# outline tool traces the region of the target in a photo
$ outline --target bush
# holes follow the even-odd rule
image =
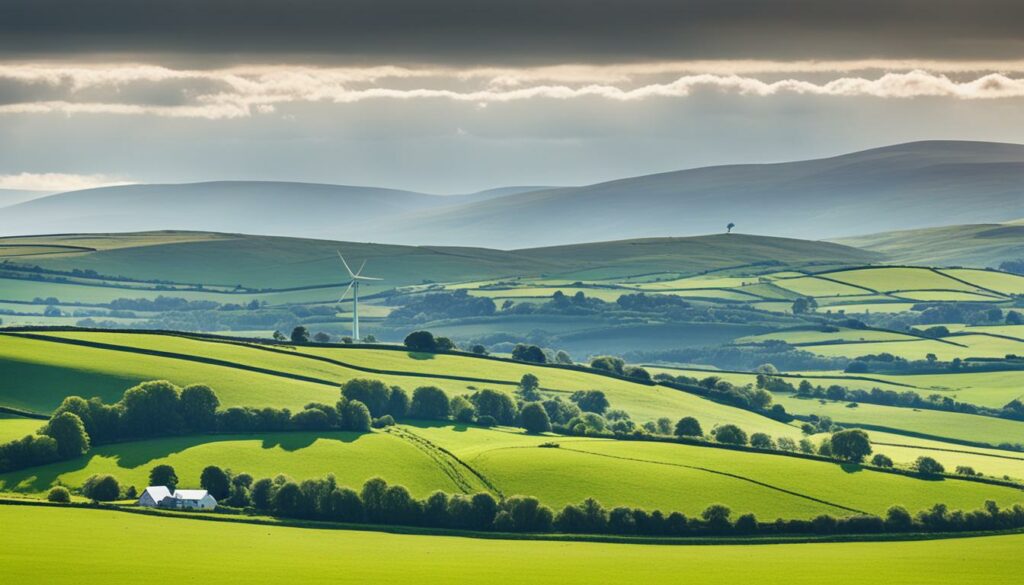
[[[538,433],[547,432],[551,430],[550,420],[545,409],[539,403],[533,402],[525,405],[522,409],[520,416],[521,426],[529,433]]]
[[[177,487],[179,480],[173,467],[169,465],[162,464],[152,468],[149,475],[149,486],[166,486],[172,493]]]
[[[833,455],[842,459],[853,462],[858,463],[862,462],[866,457],[872,453],[871,443],[867,433],[859,429],[840,430],[831,436],[831,447]]]
[[[576,403],[580,410],[599,414],[603,414],[610,406],[610,405],[604,393],[598,390],[589,390],[587,391],[579,391],[573,392],[570,396],[570,400]]]
[[[493,417],[485,415],[485,416],[478,417],[476,423],[480,426],[486,428],[495,427],[498,423]]]
[[[533,345],[517,344],[513,349],[511,359],[530,363],[545,364],[547,360],[545,353],[540,347]]]
[[[71,500],[69,491],[64,486],[56,486],[49,490],[47,497],[47,501],[57,503],[69,503]]]
[[[450,410],[452,418],[458,422],[469,423],[473,422],[476,414],[476,410],[473,404],[463,396],[456,396],[450,400]]]
[[[434,352],[436,348],[436,343],[433,334],[428,331],[414,331],[407,336],[404,341],[404,345],[411,351],[418,352]]]
[[[892,468],[894,464],[891,458],[883,454],[876,454],[871,460],[871,464],[877,467],[886,468]]]
[[[397,423],[391,415],[385,415],[382,417],[374,419],[371,423],[372,428],[378,429],[393,426]]]
[[[432,386],[426,386],[415,389],[410,408],[410,415],[415,418],[433,420],[446,420],[450,410],[448,397],[442,389]]]
[[[113,501],[119,499],[121,495],[121,489],[119,481],[113,475],[94,475],[85,480],[81,490],[83,495],[97,502],[108,501]]]
[[[750,445],[755,448],[769,450],[774,450],[776,447],[775,441],[768,434],[759,432],[751,435],[750,440]]]
[[[680,419],[676,424],[674,430],[675,435],[681,437],[698,437],[703,436],[703,431],[699,422],[696,418],[687,416]]]
[[[357,378],[346,381],[341,387],[341,395],[348,400],[357,400],[366,405],[372,417],[379,417],[390,413],[390,401],[392,390],[380,380]]]
[[[360,432],[370,432],[372,419],[370,411],[365,404],[357,400],[349,400],[342,405],[340,415],[342,423],[342,428],[346,430]]]
[[[502,425],[514,425],[517,413],[516,405],[512,398],[503,392],[487,389],[483,389],[478,391],[471,395],[469,399],[475,407],[477,416],[491,416]]]
[[[84,423],[79,416],[70,412],[64,412],[52,418],[42,431],[42,433],[53,438],[57,443],[57,454],[64,459],[70,459],[85,454],[90,449],[90,438],[86,432]]]
[[[729,424],[721,426],[714,430],[715,440],[721,443],[737,445],[746,445],[748,441],[747,433],[735,425]]]
[[[941,463],[933,458],[926,456],[922,456],[917,459],[914,464],[913,467],[917,472],[923,475],[930,476],[938,475],[944,473],[945,470]]]

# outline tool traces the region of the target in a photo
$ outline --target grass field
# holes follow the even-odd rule
[[[51,332],[48,337],[116,345],[118,349],[100,349],[0,334],[0,372],[16,382],[0,390],[0,404],[48,413],[68,394],[99,395],[113,401],[129,386],[147,379],[167,379],[178,384],[207,383],[216,389],[223,405],[268,405],[297,408],[311,401],[335,401],[338,395],[337,385],[355,377],[373,377],[411,390],[421,385],[436,385],[455,395],[483,387],[511,391],[525,373],[536,373],[544,389],[564,396],[576,390],[603,389],[614,408],[626,409],[639,422],[666,416],[677,418],[686,415],[695,416],[710,428],[716,424],[736,423],[751,432],[762,431],[776,436],[795,435],[797,429],[753,413],[718,404],[693,395],[659,386],[648,386],[583,372],[468,357],[410,353],[401,351],[342,348],[304,348],[291,354],[266,351],[239,344],[217,343],[176,336],[106,332]],[[374,374],[301,356],[302,352],[324,356],[354,366],[387,370],[403,374]],[[278,375],[195,361],[195,357],[284,374],[317,378],[321,383],[297,380]],[[136,353],[140,349],[170,352],[178,357],[161,357]],[[430,377],[454,374],[469,379],[458,380]]]
[[[784,394],[776,395],[776,401],[784,405],[788,412],[805,415],[812,414],[831,417],[835,422],[844,426],[870,425],[943,438],[996,445],[1005,442],[1017,443],[1024,442],[1024,422],[997,418],[933,410],[917,409],[869,404],[860,404],[855,408],[848,407],[846,402],[824,401],[816,399],[803,399]]]
[[[44,425],[46,421],[4,415],[0,415],[0,443],[22,438],[26,435],[33,434]]]
[[[76,487],[92,474],[111,473],[127,484],[143,488],[153,465],[172,464],[184,486],[197,484],[201,470],[211,463],[261,477],[283,473],[300,480],[333,473],[341,484],[357,487],[375,475],[405,486],[418,498],[437,490],[471,493],[490,489],[476,474],[484,475],[499,495],[531,494],[555,509],[591,496],[610,507],[622,505],[696,515],[713,502],[727,504],[736,514],[751,512],[762,518],[809,518],[824,513],[840,516],[861,512],[881,514],[895,503],[916,511],[942,501],[953,508],[977,508],[990,498],[1004,505],[1024,501],[1024,492],[1010,488],[956,480],[931,481],[778,455],[739,452],[708,447],[584,438],[555,438],[561,448],[538,448],[553,437],[523,435],[519,431],[436,424],[411,426],[359,435],[350,433],[271,433],[249,436],[218,435],[159,439],[100,446],[83,458],[0,475],[0,490],[37,495],[58,484]]]
[[[954,584],[976,582],[999,585],[1019,582],[1015,559],[1024,542],[1024,535],[902,542],[789,544],[754,546],[662,546],[568,542],[515,541],[231,524],[128,514],[111,511],[0,506],[0,561],[7,583],[83,584],[125,582],[309,583],[421,583],[482,582],[498,584],[588,584],[606,582],[676,583],[693,582],[716,584],[753,583],[787,585],[818,584],[826,574],[830,583],[849,585],[904,583]]]

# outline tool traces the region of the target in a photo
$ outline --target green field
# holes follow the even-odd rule
[[[413,577],[417,583],[485,582],[499,584],[588,584],[606,582],[678,583],[691,581],[717,584],[750,583],[796,585],[820,583],[825,574],[831,583],[852,585],[902,583],[957,584],[967,582],[1009,584],[1019,582],[1015,559],[1024,542],[1020,535],[909,542],[790,544],[755,546],[652,546],[572,542],[514,541],[247,525],[134,515],[110,511],[25,507],[0,505],[0,566],[4,567],[5,582],[68,584],[159,581],[237,583],[325,582],[340,583],[407,583]]]

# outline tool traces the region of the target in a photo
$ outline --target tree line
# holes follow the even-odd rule
[[[748,536],[752,535],[917,533],[1004,530],[1024,527],[1024,505],[1001,508],[993,501],[987,501],[983,508],[969,511],[951,510],[943,503],[913,514],[901,506],[891,506],[883,516],[860,514],[839,517],[823,513],[811,519],[780,519],[762,522],[752,512],[734,516],[733,510],[724,504],[711,504],[694,518],[681,513],[621,506],[608,509],[592,497],[556,511],[530,496],[496,497],[486,492],[471,494],[435,492],[425,498],[416,498],[403,485],[390,485],[380,476],[367,480],[359,490],[339,485],[334,476],[297,481],[285,475],[256,479],[248,473],[235,473],[217,466],[208,466],[201,472],[200,483],[223,506],[240,509],[246,513],[307,520],[497,532],[589,534],[605,534],[629,536]],[[135,491],[134,487],[124,490],[112,475],[92,476],[83,484],[82,493],[95,501],[113,501]],[[179,480],[172,466],[161,465],[151,469],[149,483],[175,489]],[[50,491],[50,501],[69,502],[67,489],[59,486]]]

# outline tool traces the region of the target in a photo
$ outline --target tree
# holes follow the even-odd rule
[[[812,312],[818,307],[817,301],[812,297],[798,297],[793,303],[791,309],[794,314],[802,314]]]
[[[713,431],[716,441],[726,444],[741,445],[746,445],[748,441],[747,433],[735,425],[731,424],[727,424],[719,427]]]
[[[570,395],[570,400],[576,403],[580,410],[600,414],[604,413],[610,406],[610,405],[604,393],[598,390],[590,390],[586,391],[577,391]]]
[[[439,388],[432,386],[424,386],[415,389],[413,395],[410,410],[410,415],[415,418],[423,419],[442,420],[447,419],[450,408],[448,398],[444,391]]]
[[[121,494],[121,489],[119,481],[113,475],[94,475],[85,480],[81,490],[83,495],[97,502],[106,501],[113,501],[119,499]]]
[[[47,493],[47,501],[55,503],[68,503],[71,501],[70,496],[70,492],[64,486],[55,486]]]
[[[273,498],[272,507],[275,512],[282,516],[289,516],[294,517],[302,515],[304,506],[302,490],[298,484],[293,481],[288,481],[279,487],[274,494]]]
[[[313,339],[318,343],[325,344],[330,342],[330,335],[324,332],[319,332],[315,334]]]
[[[292,342],[297,344],[310,342],[310,334],[307,328],[301,325],[297,326],[292,330],[290,338]]]
[[[372,417],[376,418],[390,413],[390,401],[392,390],[382,381],[375,379],[356,378],[347,381],[341,387],[341,395],[348,400],[356,400],[364,404],[369,410]]]
[[[926,456],[920,456],[915,462],[913,466],[916,471],[922,475],[931,476],[942,474],[945,470],[941,463],[933,458]]]
[[[475,344],[470,349],[471,353],[478,355],[488,355],[488,350],[484,345],[480,344]]]
[[[459,422],[470,423],[474,420],[476,413],[474,405],[464,396],[458,395],[451,399],[449,408],[453,419]]]
[[[209,492],[215,499],[220,500],[227,498],[230,492],[230,477],[226,471],[217,466],[211,465],[202,470],[200,478],[200,483],[201,487]]]
[[[144,382],[126,391],[120,403],[122,408],[120,429],[127,436],[147,436],[178,433],[183,425],[180,410],[180,388],[166,380]]]
[[[365,404],[357,400],[347,400],[340,410],[341,424],[344,430],[359,432],[369,432],[371,428],[372,416],[370,411]]]
[[[873,452],[868,434],[862,430],[858,429],[849,429],[834,433],[831,438],[832,450],[833,455],[851,462],[860,463]]]
[[[540,347],[533,345],[518,344],[513,348],[512,355],[512,359],[514,360],[532,363],[543,364],[548,361],[544,352]]]
[[[448,337],[439,336],[435,338],[435,346],[434,351],[439,352],[454,351],[456,347],[455,343]]]
[[[879,453],[874,455],[874,456],[871,460],[871,464],[877,467],[888,468],[892,468],[894,464],[891,458],[883,454]]]
[[[1005,324],[1010,325],[1017,325],[1024,324],[1024,317],[1022,317],[1021,313],[1017,311],[1008,311],[1005,317]]]
[[[727,224],[727,234],[731,234],[732,230],[734,229],[735,225],[733,222],[731,222]]]
[[[483,389],[476,392],[470,396],[470,401],[474,404],[477,416],[492,416],[499,424],[506,425],[514,425],[517,412],[515,403],[510,396],[504,393],[489,389]]]
[[[280,331],[279,330],[275,330],[272,335],[272,336],[274,340],[279,342],[283,342],[287,340],[286,336]]]
[[[271,508],[274,489],[274,485],[271,479],[267,478],[263,478],[255,481],[251,489],[250,495],[250,499],[254,507],[261,510],[267,510]]]
[[[776,448],[774,440],[766,433],[759,432],[757,433],[753,433],[750,437],[750,446],[760,449],[772,450]]]
[[[520,395],[527,401],[537,401],[542,399],[539,389],[540,383],[538,377],[531,373],[527,373],[522,376],[518,387]]]
[[[63,412],[50,420],[43,430],[43,434],[53,438],[57,443],[58,455],[65,460],[84,455],[90,449],[90,438],[86,432],[84,424],[79,416],[70,412]]]
[[[165,464],[161,464],[152,468],[149,475],[149,486],[166,486],[172,493],[180,482],[173,467]]]
[[[215,430],[216,426],[216,411],[220,404],[217,395],[209,386],[194,384],[182,389],[180,397],[181,414],[185,427],[191,430],[204,432]]]
[[[574,363],[570,354],[563,350],[559,350],[555,356],[555,362],[559,364],[570,365]]]
[[[407,335],[404,341],[404,345],[411,351],[418,352],[435,352],[436,344],[433,334],[428,331],[415,331]]]
[[[551,431],[550,421],[546,411],[540,403],[533,402],[525,405],[521,410],[520,417],[522,427],[529,433],[539,433]]]
[[[725,505],[719,504],[712,504],[702,512],[701,516],[705,522],[707,522],[709,528],[716,531],[722,531],[731,527],[730,517],[731,515],[731,509]]]
[[[406,417],[409,411],[410,401],[408,394],[404,389],[398,386],[391,386],[390,391],[387,413],[396,419],[400,419]]]
[[[682,418],[676,423],[674,431],[675,435],[681,437],[699,437],[703,435],[703,431],[699,422],[696,418],[687,416]]]

